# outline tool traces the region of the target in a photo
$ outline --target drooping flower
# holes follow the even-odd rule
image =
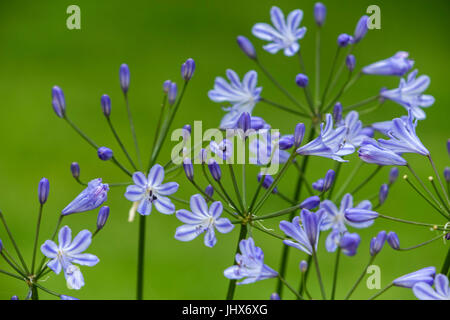
[[[388,149],[381,147],[374,139],[368,138],[362,142],[361,148],[358,151],[359,158],[365,162],[370,163],[386,166],[386,165],[403,166],[408,162],[396,153]]]
[[[191,197],[190,202],[191,211],[181,209],[176,212],[176,217],[185,224],[176,229],[175,239],[182,241],[191,241],[201,234],[205,232],[204,243],[207,247],[213,247],[217,241],[214,230],[215,229],[221,233],[228,233],[233,230],[234,226],[227,218],[220,218],[223,210],[222,202],[218,201],[212,203],[209,209],[205,200],[199,193]]]
[[[73,264],[92,266],[96,265],[100,260],[94,255],[86,253],[82,253],[91,245],[92,236],[91,232],[87,230],[80,231],[76,237],[72,241],[71,230],[68,226],[65,226],[60,229],[58,237],[59,245],[56,245],[55,241],[49,240],[45,241],[41,248],[42,253],[48,258],[51,259],[47,264],[48,267],[58,275],[63,269],[68,287],[79,290],[84,285],[84,280],[81,272],[79,268]]]
[[[252,29],[252,33],[257,37],[270,43],[262,47],[270,53],[274,54],[283,49],[285,56],[293,56],[300,48],[298,41],[303,38],[306,32],[306,27],[299,28],[299,26],[303,17],[303,11],[298,9],[290,12],[286,21],[282,11],[278,7],[273,6],[270,13],[272,22],[274,27],[266,23],[256,23]]]
[[[363,68],[362,71],[364,74],[379,75],[384,75],[403,76],[413,67],[414,61],[408,58],[409,54],[408,52],[400,51],[393,56],[384,60],[379,61],[369,65]]]
[[[381,147],[388,149],[398,154],[407,153],[416,153],[424,156],[428,156],[429,152],[422,143],[418,137],[416,133],[417,120],[413,120],[413,116],[411,111],[407,119],[403,119],[399,118],[393,119],[391,129],[388,131],[388,135],[391,139],[390,140],[380,139],[378,141]]]
[[[252,112],[255,105],[259,100],[262,87],[256,87],[257,83],[257,75],[256,71],[248,71],[241,82],[238,75],[232,70],[229,69],[225,72],[230,82],[229,84],[223,77],[216,77],[214,87],[214,89],[209,91],[208,95],[211,100],[218,103],[227,102],[233,106],[223,109],[228,112],[221,120],[220,128],[223,129],[236,128],[237,122],[243,112],[247,112],[251,115]]]
[[[99,211],[97,219],[97,230],[101,230],[105,225],[109,217],[110,209],[108,206],[103,206]]]
[[[109,189],[108,184],[103,184],[101,178],[97,178],[89,182],[87,188],[82,191],[73,201],[62,210],[62,215],[70,215],[68,214],[83,212],[95,209],[104,203],[107,199],[107,193]]]
[[[278,273],[264,263],[264,254],[261,248],[255,246],[254,240],[251,237],[247,239],[241,240],[239,244],[240,253],[237,253],[235,259],[237,264],[226,269],[224,272],[225,277],[229,279],[238,279],[236,280],[245,279],[237,283],[238,285],[247,284],[266,279],[277,277]]]
[[[421,120],[425,119],[426,115],[422,108],[429,107],[433,104],[435,100],[433,96],[422,93],[428,88],[431,79],[426,75],[422,75],[417,78],[418,70],[415,70],[409,74],[406,81],[402,78],[400,81],[399,87],[395,89],[381,91],[380,95],[384,98],[391,100],[401,105],[407,109],[411,109],[413,115],[416,119]]]
[[[295,217],[291,222],[285,221],[281,221],[279,227],[285,234],[294,240],[283,240],[283,243],[298,249],[310,255],[317,249],[320,231],[320,227],[324,214],[324,210],[321,209],[316,212],[311,212],[306,209],[302,209],[300,215]]]
[[[443,274],[437,274],[434,280],[434,285],[435,289],[432,288],[431,285],[425,282],[420,282],[414,285],[412,289],[413,289],[414,294],[418,299],[423,300],[450,300],[450,294],[449,281],[447,277]]]
[[[431,286],[433,283],[433,281],[436,271],[435,267],[427,267],[411,273],[410,273],[398,278],[393,281],[393,285],[400,287],[410,288],[414,287],[415,284],[422,282],[427,284]]]
[[[133,180],[135,184],[128,186],[124,197],[133,202],[139,202],[137,209],[137,212],[143,215],[148,215],[151,213],[153,204],[160,213],[167,214],[171,214],[175,212],[175,206],[167,196],[171,195],[177,191],[179,186],[177,182],[170,182],[163,184],[162,183],[164,179],[164,169],[161,165],[157,164],[151,168],[147,178],[145,176],[142,172],[137,172],[133,174]]]
[[[54,111],[58,117],[63,118],[65,117],[66,105],[64,93],[62,89],[58,86],[54,86],[52,89],[52,106],[54,110]]]

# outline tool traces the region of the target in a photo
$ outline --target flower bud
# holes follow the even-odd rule
[[[309,79],[308,78],[305,74],[298,74],[295,80],[297,85],[302,88],[305,88],[308,84]]]
[[[380,188],[379,193],[379,205],[382,205],[385,201],[388,195],[389,189],[389,188],[387,184],[383,184]]]
[[[196,65],[195,66],[195,62],[192,58],[188,58],[185,63],[182,64],[181,69],[181,74],[182,78],[186,81],[189,81],[192,77],[194,73]]]
[[[387,241],[390,246],[395,250],[399,250],[400,246],[399,239],[396,233],[392,231],[388,233],[387,237]]]
[[[284,135],[286,136],[282,136],[279,140],[279,149],[282,150],[286,150],[291,148],[294,144],[294,136],[292,135]]]
[[[75,213],[89,211],[97,208],[105,202],[107,198],[107,193],[109,189],[108,184],[103,184],[101,178],[97,178],[89,182],[87,187],[70,203],[62,210],[62,215],[67,215]]]
[[[353,43],[357,43],[364,38],[368,30],[368,26],[367,25],[369,17],[365,15],[361,17],[356,26],[354,33],[354,38]]]
[[[202,148],[199,153],[199,156],[198,156],[201,163],[201,164],[205,164],[207,161],[207,157],[208,153],[207,153],[206,149]]]
[[[342,117],[343,109],[342,104],[339,102],[337,102],[334,107],[333,112],[333,119],[336,124],[340,123],[342,121]]]
[[[3,243],[1,239],[0,240],[0,253],[3,249]]]
[[[171,82],[172,84],[171,80],[166,80],[165,82],[164,80],[163,87],[163,92],[166,94],[168,94],[170,86]]]
[[[106,117],[109,117],[111,113],[111,100],[109,96],[105,94],[101,96],[101,105],[103,113]]]
[[[119,75],[120,85],[122,90],[124,94],[127,94],[129,88],[130,78],[130,73],[129,68],[127,64],[123,64],[120,66]]]
[[[183,126],[183,129],[189,133],[190,136],[191,132],[191,125],[187,124]]]
[[[239,129],[241,129],[244,133],[248,130],[250,129],[251,123],[251,118],[249,113],[247,112],[243,112],[239,118],[237,124]]]
[[[374,211],[364,209],[356,208],[352,208],[350,209],[346,209],[344,213],[345,218],[349,221],[351,222],[362,223],[368,223],[366,226],[370,226],[368,224],[372,221],[378,217],[378,213]]]
[[[447,240],[450,240],[450,233],[447,233],[445,236],[446,241]]]
[[[10,300],[19,300],[19,299],[17,295],[13,295]]]
[[[270,297],[270,300],[281,300],[281,299],[278,293],[272,293]]]
[[[110,149],[106,147],[100,147],[97,152],[99,158],[104,161],[110,160],[113,156],[113,151]]]
[[[345,47],[353,41],[353,39],[350,35],[343,33],[345,34],[340,34],[337,39],[337,43],[339,47]]]
[[[210,159],[208,162],[208,167],[210,172],[212,176],[216,181],[220,181],[221,177],[221,170],[219,165],[214,159]]]
[[[316,24],[320,27],[324,24],[326,16],[326,9],[325,5],[319,2],[317,2],[314,7],[314,17]]]
[[[42,178],[39,183],[38,188],[38,195],[39,201],[41,205],[45,203],[47,200],[49,192],[49,183],[48,179],[44,178]]]
[[[306,272],[308,268],[308,263],[306,262],[308,261],[302,260],[299,265],[299,267],[300,271],[304,273],[305,272]]]
[[[350,54],[351,55],[347,55],[346,60],[346,65],[349,71],[353,71],[355,67],[356,63],[356,60],[354,55]]]
[[[252,59],[256,59],[256,53],[255,49],[253,45],[248,38],[247,38],[243,36],[238,36],[237,38],[237,42],[242,51],[250,58]]]
[[[266,174],[264,177],[264,181],[262,183],[262,187],[265,189],[269,189],[272,184],[274,181],[273,177],[270,175]],[[258,183],[259,181],[260,183],[263,176],[263,175],[260,171],[257,176]],[[277,193],[278,191],[276,187],[272,190],[272,193]]]
[[[371,256],[373,256],[379,253],[383,247],[387,237],[387,235],[385,231],[380,231],[376,237],[372,238],[372,239],[370,243],[370,252]]]
[[[300,208],[302,209],[306,209],[311,210],[319,206],[320,202],[320,198],[317,196],[311,196],[306,199],[300,204]]]
[[[187,178],[192,181],[194,177],[193,165],[190,158],[185,158],[183,161],[183,167]]]
[[[346,232],[341,238],[339,241],[339,246],[344,254],[348,256],[352,256],[356,255],[357,251],[359,245],[361,240],[360,236],[356,233],[350,233]]]
[[[335,177],[335,171],[331,169],[329,170],[328,170],[325,176],[324,181],[323,191],[326,191],[330,189],[334,181]]]
[[[447,151],[450,157],[450,139],[448,139],[447,142]]]
[[[214,193],[214,189],[212,185],[208,185],[205,189],[205,194],[209,196],[211,199]]]
[[[175,103],[177,96],[177,84],[173,82],[171,82],[169,86],[168,97],[168,101],[170,105],[173,105]]]
[[[450,181],[450,167],[446,167],[444,170],[444,177],[447,183],[449,183]]]
[[[390,170],[389,175],[389,184],[391,185],[395,182],[398,177],[399,173],[399,171],[397,167],[394,167]]]
[[[259,130],[265,127],[266,123],[261,117],[253,117],[252,115],[251,120],[251,128],[255,130]]]
[[[52,89],[52,104],[54,111],[57,115],[59,117],[64,119],[66,106],[65,100],[64,93],[60,87],[56,86],[55,85]]]
[[[104,206],[102,207],[101,207],[98,214],[97,223],[97,230],[101,230],[103,228],[107,221],[109,216],[110,209],[108,206]]]
[[[75,179],[78,179],[80,175],[80,168],[78,163],[77,162],[73,162],[70,167],[72,175]]]
[[[294,145],[295,147],[299,147],[301,144],[304,136],[305,130],[305,125],[302,123],[298,123],[295,128],[294,135]]]

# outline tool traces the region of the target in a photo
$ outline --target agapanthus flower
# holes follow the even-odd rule
[[[82,191],[73,201],[62,210],[62,215],[70,215],[68,214],[83,212],[95,209],[104,203],[107,199],[107,193],[109,189],[109,184],[103,184],[101,178],[97,178],[89,182],[87,188]]]
[[[278,273],[264,263],[264,254],[261,248],[255,246],[254,240],[251,237],[247,239],[241,240],[239,244],[240,253],[237,253],[235,259],[237,264],[226,269],[224,272],[225,277],[229,279],[237,279],[237,280],[245,278],[244,280],[237,283],[239,285],[253,283],[257,281],[277,277]]]
[[[435,267],[427,267],[417,271],[407,274],[394,280],[393,283],[396,286],[408,288],[411,288],[418,283],[422,282],[427,284],[431,286],[433,284],[434,278],[436,271]]]
[[[137,172],[133,174],[133,180],[135,184],[128,186],[125,195],[128,200],[139,203],[136,211],[142,215],[148,215],[151,213],[153,204],[159,212],[166,214],[171,214],[175,212],[175,206],[167,196],[171,195],[177,191],[179,186],[177,182],[170,182],[163,184],[162,183],[164,179],[164,169],[161,165],[157,164],[151,168],[147,178],[145,176],[142,172]]]
[[[363,141],[365,139],[368,137],[366,133],[363,129],[363,124],[359,119],[359,115],[357,111],[352,111],[347,114],[341,126],[345,126],[347,129],[345,140],[346,143],[351,145],[354,147],[359,147]],[[347,148],[348,146],[344,147]]]
[[[303,146],[297,149],[297,153],[301,155],[312,155],[330,158],[340,162],[347,162],[340,157],[354,152],[354,148],[351,144],[345,143],[345,138],[347,129],[344,125],[335,129],[333,127],[333,119],[331,114],[326,114],[326,124],[322,123],[320,135],[315,139]]]
[[[191,211],[183,209],[177,210],[176,217],[185,224],[176,229],[175,239],[182,241],[191,241],[201,234],[205,232],[204,243],[207,247],[213,247],[217,241],[214,229],[215,229],[221,233],[228,233],[233,230],[234,226],[228,218],[220,218],[224,207],[220,201],[213,202],[209,209],[205,200],[199,193],[191,197],[190,202]]]
[[[211,100],[218,103],[227,102],[233,106],[223,109],[229,112],[221,119],[220,129],[236,128],[237,121],[243,112],[247,112],[251,114],[255,105],[260,99],[260,94],[262,90],[262,87],[256,87],[257,83],[257,75],[256,71],[248,71],[241,82],[238,75],[232,70],[229,69],[225,72],[230,82],[229,84],[223,77],[216,77],[214,87],[214,89],[209,91],[208,95]]]
[[[80,289],[84,284],[84,280],[80,269],[72,263],[81,265],[92,266],[96,265],[100,260],[94,255],[86,253],[82,253],[91,245],[92,236],[91,232],[87,230],[80,231],[76,237],[72,241],[71,230],[68,226],[65,226],[60,229],[58,237],[59,245],[56,245],[55,241],[49,240],[45,241],[41,248],[42,253],[48,258],[51,259],[47,264],[48,267],[58,275],[63,269],[68,287],[72,289]]]
[[[270,53],[274,54],[283,49],[285,56],[293,56],[300,48],[298,41],[303,38],[306,32],[306,27],[299,28],[299,26],[303,17],[303,11],[298,9],[290,12],[286,21],[282,11],[278,7],[274,6],[270,10],[271,20],[274,27],[266,23],[258,23],[253,26],[252,33],[257,37],[263,40],[271,42],[268,44],[263,46],[264,49]]]
[[[364,74],[379,75],[384,75],[403,76],[413,67],[414,61],[408,58],[409,54],[408,52],[400,51],[393,56],[389,58],[376,62],[365,67],[361,70]]]
[[[348,256],[352,256],[356,255],[361,239],[360,236],[356,233],[351,233],[345,232],[340,238],[339,236],[339,241],[337,244],[341,249],[342,253]]]
[[[388,135],[391,139],[390,140],[380,139],[378,141],[381,147],[388,149],[398,154],[407,153],[416,153],[424,156],[428,156],[429,152],[422,143],[418,137],[416,133],[417,120],[413,120],[413,116],[410,111],[408,118],[406,119],[397,118],[392,121],[392,128],[388,131]]]
[[[430,83],[430,78],[426,75],[422,75],[417,78],[418,70],[415,70],[409,74],[406,81],[402,77],[398,88],[390,90],[382,90],[380,94],[383,98],[391,100],[401,105],[407,109],[411,109],[413,116],[420,121],[426,118],[426,113],[420,108],[430,107],[435,101],[434,97],[423,93],[428,87]]]
[[[395,232],[391,231],[390,231],[387,236],[387,242],[390,246],[392,248],[395,250],[399,250],[400,248],[400,241],[398,236]]]
[[[281,221],[279,227],[285,234],[294,240],[283,240],[283,243],[298,249],[310,255],[312,255],[317,249],[320,231],[320,227],[324,214],[324,210],[321,209],[316,212],[312,212],[306,209],[302,209],[300,215],[293,218],[292,222],[285,221]]]
[[[443,274],[439,274],[435,276],[434,285],[435,289],[432,288],[431,285],[425,282],[420,282],[414,285],[412,289],[413,289],[414,294],[418,299],[423,300],[450,300],[450,294],[449,281],[447,277]]]
[[[218,156],[221,160],[225,160],[229,159],[234,156],[233,155],[233,145],[231,141],[227,139],[223,139],[220,143],[215,142],[217,141],[212,140],[210,143],[210,148],[212,152]]]
[[[365,162],[370,163],[386,166],[386,165],[403,166],[408,162],[396,153],[388,149],[381,147],[374,139],[368,138],[363,141],[360,149],[358,150],[358,154],[359,158]]]

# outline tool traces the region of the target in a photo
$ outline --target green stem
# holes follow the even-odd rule
[[[431,154],[429,154],[428,157],[429,160],[435,173],[436,177],[437,177],[442,191],[445,197],[446,197],[447,205],[450,205],[449,197],[448,196],[445,189],[440,176],[438,172],[434,162],[432,159]]]
[[[315,61],[315,102],[318,103],[320,90],[320,57],[321,37],[321,29],[320,27],[316,30],[316,34]]]
[[[373,300],[378,297],[392,287],[393,287],[393,283],[391,283],[385,287],[368,299],[369,300]]]
[[[234,171],[232,164],[228,164],[230,174],[235,192],[241,209],[241,213],[245,213],[245,209],[242,197],[240,192],[239,189]],[[225,194],[226,193],[224,188],[221,187],[221,188]],[[221,185],[220,181],[219,184]]]
[[[321,102],[319,110],[320,110],[323,108],[328,91],[329,90],[333,74],[336,67],[338,58],[341,51],[341,47],[339,46],[338,46],[334,57],[333,59],[332,66],[330,70],[330,73],[323,93]]]
[[[311,298],[307,290],[307,283],[310,267],[312,260],[312,256],[310,255],[308,255],[307,261],[307,265],[308,267],[304,273],[303,273],[299,288],[300,295],[301,294],[304,292]]]
[[[407,175],[404,175],[403,178],[423,199],[438,212],[443,216],[446,218],[448,217],[442,212],[440,208],[439,208],[429,199],[410,181]]]
[[[335,267],[334,269],[333,282],[332,287],[331,300],[334,300],[335,298],[335,294],[337,281],[337,277],[338,273],[339,263],[341,253],[341,249],[339,246],[336,253]]]
[[[376,255],[372,256],[371,256],[367,265],[363,270],[363,271],[355,283],[347,294],[345,298],[345,300],[348,300],[358,286],[361,281],[364,277],[366,273],[367,268],[372,264],[376,256]]]
[[[46,267],[46,265],[44,268],[44,264],[46,260],[46,258],[44,255],[43,258],[42,258],[38,268],[35,270],[40,270],[37,274],[35,278],[38,279],[40,278]],[[60,215],[58,219],[57,223],[51,238],[49,239],[53,241],[55,238],[62,221],[64,217],[63,215]]]
[[[140,214],[139,224],[138,247],[138,251],[137,274],[137,300],[143,300],[144,278],[144,264],[145,250],[146,216]]]
[[[17,279],[23,281],[27,278],[25,277],[21,277],[19,276],[4,270],[0,269],[0,273],[2,273],[9,276]]]
[[[43,204],[41,204],[39,208],[38,218],[36,228],[35,238],[34,242],[32,259],[31,270],[31,274],[34,274],[35,262],[36,258],[37,246],[39,238],[39,236],[41,221],[43,208]]]
[[[261,97],[259,101],[264,102],[269,105],[273,106],[277,108],[295,115],[306,118],[309,118],[309,115],[305,114],[305,113],[294,110],[290,108],[277,103]]]
[[[424,242],[410,247],[404,248],[400,248],[397,250],[402,251],[407,251],[415,249],[426,245],[444,237],[442,234],[438,236]]]
[[[310,87],[307,85],[304,89],[305,94],[308,105],[312,114],[315,114],[314,108],[314,104],[311,93]],[[300,49],[297,53],[299,60],[300,66],[302,73],[306,75],[307,74],[305,66],[302,55]]]
[[[432,228],[435,228],[439,230],[441,229],[438,225],[434,224],[424,223],[406,220],[401,219],[389,216],[383,215],[384,214],[379,214],[378,217],[398,222],[415,225],[424,226]]]
[[[284,215],[288,213],[294,212],[298,210],[300,208],[300,204],[297,204],[297,205],[272,213],[265,215],[252,218],[252,220],[263,220],[272,218]]]
[[[450,212],[450,210],[447,204],[442,197],[439,190],[438,189],[434,181],[433,176],[432,178],[430,175],[429,180],[437,196],[440,201],[440,202],[444,207],[448,215]]]
[[[27,274],[29,274],[29,270],[21,253],[8,226],[4,217],[3,213],[0,210],[0,218],[10,239],[19,258],[23,267]]]
[[[441,269],[441,273],[445,275],[449,276],[450,262],[450,246],[448,251],[442,267]]]
[[[163,123],[163,119],[165,107],[167,99],[167,94],[164,94],[163,99],[161,106],[160,113],[156,128],[152,145],[154,147],[151,149],[154,149],[156,145],[160,131],[161,125]]]
[[[245,225],[241,225],[241,227],[237,245],[236,252],[234,256],[233,257],[233,265],[235,262],[235,257],[239,252],[239,245],[241,240],[245,239],[247,232],[247,226]],[[233,300],[236,284],[236,280],[232,279],[229,283],[226,299],[229,300]]]
[[[31,299],[34,300],[39,300],[38,290],[36,286],[34,284],[32,285],[31,286],[31,293],[32,291]]]
[[[352,192],[350,192],[353,196],[364,186],[373,178],[374,178],[379,171],[384,167],[380,165],[372,172],[372,173],[355,188],[354,188]]]
[[[340,199],[343,194],[347,188],[354,178],[354,177],[364,163],[365,162],[359,161],[345,181],[341,187],[337,195],[335,196],[333,201],[335,202],[339,199]]]
[[[106,117],[107,122],[116,140],[123,152],[127,158],[129,162],[135,171],[137,171],[137,168],[134,163],[131,157],[127,151],[119,136],[114,127],[110,118],[108,117]]]
[[[318,261],[316,252],[314,248],[313,249],[312,255],[316,269],[318,279],[321,291],[322,297],[325,301],[326,299],[326,295],[322,279],[320,270]]]
[[[7,263],[8,264],[19,274],[25,278],[28,276],[21,270],[17,267],[16,266],[14,263],[9,260],[3,252],[0,252],[0,254],[4,259]]]
[[[139,166],[142,170],[142,161],[140,151],[138,144],[137,138],[134,125],[133,119],[130,106],[129,105],[128,93],[124,93],[124,97],[125,99],[128,117],[130,127],[134,143],[135,147],[136,154],[138,159]]]
[[[278,278],[292,293],[296,296],[298,300],[304,300],[303,296],[299,293],[288,283],[287,282],[284,278],[279,275]]]
[[[378,98],[379,100],[379,95],[375,95],[377,96],[373,96],[359,102],[352,105],[351,105],[344,107],[343,108],[344,111],[350,111],[356,109],[369,103],[377,100]]]

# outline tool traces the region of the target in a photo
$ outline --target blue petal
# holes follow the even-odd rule
[[[164,169],[161,165],[157,164],[152,167],[148,176],[148,184],[151,186],[159,186],[162,182],[164,179]]]
[[[58,237],[59,245],[60,248],[65,248],[70,245],[71,239],[71,229],[67,226],[65,226],[60,229]]]
[[[86,253],[84,254],[77,254],[72,256],[73,259],[72,262],[81,265],[89,266],[91,267],[96,265],[99,261],[98,257],[94,255]]]
[[[154,202],[155,207],[160,213],[167,214],[173,214],[175,211],[175,206],[168,197],[159,196]]]
[[[58,248],[56,244],[52,241],[50,240],[46,240],[41,246],[41,251],[47,258],[51,258],[52,259],[56,257],[58,253]]]
[[[80,253],[84,251],[90,246],[92,238],[92,233],[88,230],[83,230],[79,232],[70,245],[66,250],[68,254],[73,255],[75,255]]]

